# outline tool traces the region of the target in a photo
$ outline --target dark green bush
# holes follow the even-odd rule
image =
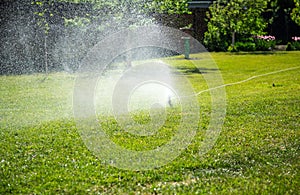
[[[256,49],[256,44],[252,42],[238,42],[235,44],[235,48],[236,47],[238,51],[255,51]]]
[[[287,45],[287,46],[286,50],[289,51],[295,51],[300,50],[300,42],[298,41],[294,41],[296,42],[289,42]]]
[[[286,51],[295,51],[296,50],[292,43],[290,42],[288,42],[287,46]]]
[[[298,41],[296,42],[293,43],[293,44],[298,52],[299,49],[300,51],[300,42]]]
[[[211,36],[206,33],[206,36],[204,40],[204,44],[209,51],[218,51],[216,52],[222,51],[226,51],[229,45],[227,40],[223,37],[222,38],[218,37]]]
[[[276,44],[276,41],[274,40],[269,40],[261,39],[257,38],[259,39],[255,39],[256,49],[258,51],[268,51],[273,50]]]
[[[251,42],[236,42],[233,48],[233,46],[228,47],[228,50],[226,51],[232,52],[247,51],[254,51],[256,50],[256,46],[255,43]]]
[[[227,35],[218,28],[210,24],[208,26],[208,30],[205,34],[203,42],[206,48],[210,51],[227,51],[227,49],[229,45],[230,40],[230,36]]]

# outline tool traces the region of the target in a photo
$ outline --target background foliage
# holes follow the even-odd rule
[[[204,42],[207,48],[212,51],[238,51],[240,47],[245,51],[250,51],[254,48],[252,43],[256,43],[255,50],[269,50],[265,48],[274,48],[274,42],[267,42],[263,40],[258,40],[252,39],[253,35],[266,35],[267,33],[276,37],[276,41],[275,44],[285,44],[290,41],[293,36],[299,36],[299,28],[296,23],[297,17],[299,21],[299,0],[273,0],[263,1],[259,0],[257,1],[235,0],[217,0],[209,9],[207,14],[208,20],[208,31],[205,33]],[[237,45],[234,44],[238,41]]]
[[[157,22],[155,18],[159,14],[181,14],[188,13],[187,0],[163,0],[165,1],[156,0],[84,0],[21,0],[14,2],[7,0],[3,0],[0,5],[1,11],[1,21],[0,40],[2,43],[0,53],[0,74],[19,74],[36,72],[55,71],[65,70],[71,72],[77,69],[81,60],[90,48],[106,36],[123,28],[140,25],[152,24]]]
[[[296,23],[299,25],[300,25],[300,0],[294,0],[295,4],[295,7],[292,11],[291,16],[292,18],[295,22]]]
[[[245,0],[216,0],[211,7],[210,5],[209,11],[207,15],[208,19],[208,30],[205,35],[204,43],[208,46],[210,50],[220,50],[226,51],[230,44],[234,48],[237,35],[239,38],[250,37],[256,35],[264,34],[264,29],[266,28],[267,24],[262,15],[263,12],[266,11],[268,1],[262,0],[255,0],[251,1]]]

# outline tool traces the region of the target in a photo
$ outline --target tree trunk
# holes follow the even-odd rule
[[[47,76],[48,74],[48,57],[47,42],[47,35],[45,35],[44,44],[44,54],[45,68],[45,72]]]
[[[234,30],[232,33],[232,47],[234,47],[235,43],[235,36],[236,32]]]

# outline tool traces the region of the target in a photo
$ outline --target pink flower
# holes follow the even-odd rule
[[[291,38],[295,41],[300,41],[300,37],[293,37]]]
[[[276,39],[275,36],[267,35],[269,36],[265,35],[267,36],[259,35],[257,36],[255,36],[255,38],[264,40],[269,41],[274,41]]]

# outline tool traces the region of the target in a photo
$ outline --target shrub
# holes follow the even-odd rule
[[[293,51],[300,50],[300,37],[292,37],[292,39],[293,41],[288,43],[287,45],[287,49],[285,50],[289,51]]]
[[[209,51],[226,51],[228,47],[229,38],[222,32],[221,32],[220,28],[214,26],[210,24],[208,24],[208,30],[206,33],[205,31],[204,44],[206,46]]]
[[[235,45],[238,51],[255,51],[256,49],[256,44],[252,42],[237,42]]]
[[[232,52],[247,51],[255,51],[256,49],[256,47],[255,43],[251,42],[236,42],[234,46],[229,46],[227,50],[227,51]]]
[[[229,52],[237,52],[237,48],[234,46],[230,45],[227,50]]]
[[[254,38],[256,46],[256,50],[261,51],[268,51],[273,50],[276,44],[276,40],[274,36],[255,36]]]

